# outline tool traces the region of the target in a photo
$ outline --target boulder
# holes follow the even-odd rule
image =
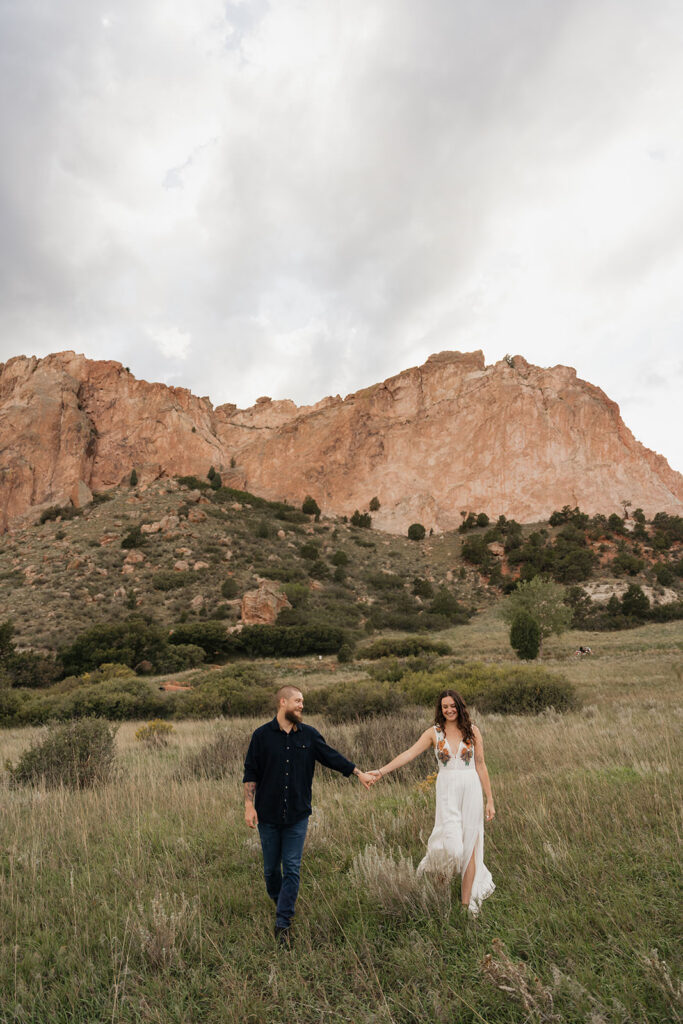
[[[247,591],[243,596],[241,604],[241,615],[242,623],[246,625],[265,624],[274,624],[279,612],[286,608],[292,607],[286,596],[280,589],[278,584],[269,580],[262,580],[257,589]]]

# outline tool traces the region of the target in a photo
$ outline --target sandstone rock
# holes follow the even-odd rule
[[[225,551],[224,556],[223,555],[224,560],[229,561],[233,558],[233,552],[232,550],[229,550]]]
[[[189,522],[197,523],[201,522],[206,521],[207,517],[206,513],[199,509],[191,509],[188,513],[187,518]]]
[[[309,585],[310,591],[319,591],[324,589],[323,583],[318,580],[312,580]]]
[[[277,531],[277,537],[282,540],[286,538],[286,532],[281,529]]]
[[[70,351],[39,358],[20,356],[0,365],[0,447],[3,451],[3,473],[0,483],[0,531],[20,522],[32,510],[83,498],[127,481],[134,464],[142,487],[159,478],[172,489],[168,476],[202,473],[209,464],[229,465],[233,455],[238,466],[221,471],[225,484],[298,505],[308,493],[316,497],[324,514],[349,515],[366,507],[369,495],[378,494],[382,506],[372,517],[377,528],[404,534],[412,521],[439,532],[458,526],[462,509],[529,522],[547,518],[551,511],[568,503],[590,513],[620,511],[623,498],[650,515],[657,511],[683,513],[683,476],[671,470],[664,458],[638,444],[621,419],[617,405],[567,367],[538,368],[518,356],[486,367],[482,353],[444,352],[383,382],[346,397],[329,397],[313,406],[297,408],[292,402],[262,402],[245,411],[229,405],[217,407],[184,389],[138,381],[117,362],[89,360]],[[198,503],[203,495],[198,491],[177,493],[186,502]]]
[[[195,611],[201,610],[203,608],[205,601],[204,597],[201,595],[197,595],[190,601],[191,608]]]
[[[192,556],[192,549],[187,547],[179,547],[175,549],[175,553],[179,556],[184,558],[188,558]]]
[[[170,514],[163,517],[160,521],[161,530],[166,533],[177,528],[180,522],[179,516]]]
[[[78,480],[72,489],[70,495],[70,499],[75,508],[82,508],[90,503],[93,499],[93,495],[90,489],[83,480]]]
[[[192,567],[195,572],[208,569],[210,567],[208,562],[204,561],[196,561]]]
[[[249,625],[256,624],[274,624],[280,611],[292,607],[285,594],[281,592],[277,583],[267,580],[262,580],[259,584],[258,589],[247,591],[243,596],[241,604],[241,617],[243,624]]]
[[[487,545],[489,551],[494,555],[498,557],[502,557],[505,552],[504,546],[501,542],[494,541]]]
[[[153,523],[142,524],[140,528],[142,533],[147,534],[155,534],[161,531],[162,527],[160,522],[155,522]]]
[[[109,533],[110,534],[103,534],[100,538],[99,542],[100,546],[109,546],[115,542],[118,538],[118,535]]]
[[[136,565],[145,561],[146,557],[144,553],[134,549],[128,550],[128,552],[124,560],[124,564],[131,565]]]
[[[173,567],[175,571],[180,572],[184,572],[189,571],[189,563],[184,560],[179,560],[175,562]]]

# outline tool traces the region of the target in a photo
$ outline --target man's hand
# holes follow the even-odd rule
[[[370,789],[376,780],[374,775],[370,773],[366,773],[356,769],[354,773],[357,777],[365,789]]]

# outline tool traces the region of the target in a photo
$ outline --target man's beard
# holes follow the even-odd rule
[[[295,710],[289,710],[285,712],[285,718],[289,721],[296,725],[301,724],[302,722],[302,713]]]

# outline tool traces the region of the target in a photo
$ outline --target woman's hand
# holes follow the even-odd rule
[[[370,770],[368,774],[375,776],[375,782],[379,781],[383,777],[383,773],[381,769],[374,769]]]
[[[495,816],[495,809],[494,805],[492,801],[488,802],[487,801],[485,815],[486,821],[491,821]]]

